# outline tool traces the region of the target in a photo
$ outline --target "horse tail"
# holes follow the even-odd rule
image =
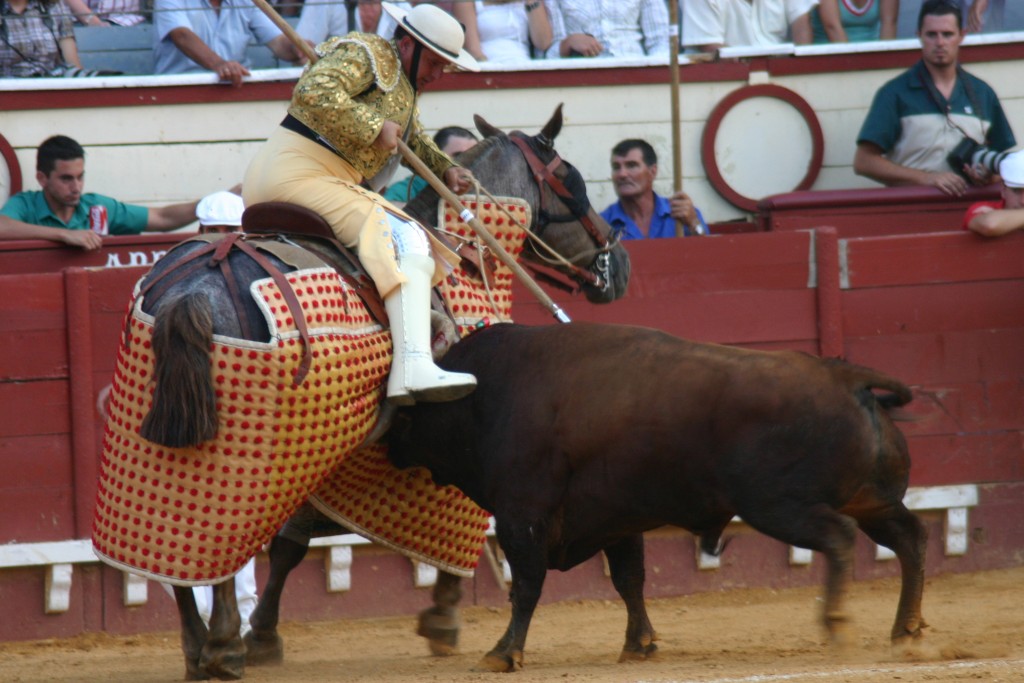
[[[209,300],[205,294],[195,292],[164,302],[156,313],[152,341],[155,360],[154,377],[155,385],[151,410],[141,424],[140,435],[147,440],[172,448],[195,446],[214,437],[218,428],[215,391],[211,376],[209,355],[213,336],[213,314]]]
[[[913,394],[910,388],[898,380],[875,370],[833,359],[830,363],[834,375],[855,393],[862,397],[862,401],[874,403],[887,411],[906,405],[912,400]],[[877,390],[886,393],[877,393]]]

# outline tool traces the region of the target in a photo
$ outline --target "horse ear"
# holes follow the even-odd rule
[[[549,121],[545,125],[540,134],[543,138],[552,143],[559,133],[563,124],[562,108],[564,104],[560,103]]]
[[[504,132],[485,121],[479,114],[474,114],[473,119],[478,130],[485,138],[502,135]]]

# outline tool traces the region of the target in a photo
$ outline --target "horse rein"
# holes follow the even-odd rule
[[[523,134],[515,132],[509,135],[513,143],[520,149],[530,168],[538,188],[540,199],[536,231],[530,233],[532,238],[552,253],[556,253],[539,238],[551,223],[579,222],[586,230],[597,246],[596,273],[592,270],[575,265],[563,257],[557,257],[570,272],[573,277],[587,284],[603,289],[608,286],[609,252],[614,245],[598,230],[592,217],[593,208],[588,205],[584,207],[582,202],[575,197],[555,171],[560,168],[564,168],[566,164],[554,150],[550,142],[544,141],[545,146],[553,151],[554,157],[546,164],[541,160]],[[572,213],[568,216],[550,214],[545,207],[547,194],[544,190],[545,186],[549,188]]]

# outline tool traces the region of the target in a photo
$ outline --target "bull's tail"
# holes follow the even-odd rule
[[[155,386],[151,410],[141,424],[140,433],[142,437],[155,443],[174,448],[194,446],[215,437],[218,427],[215,392],[211,375],[209,355],[213,336],[213,316],[209,299],[203,293],[190,293],[164,303],[156,313],[152,340],[155,360],[154,378]]]
[[[901,382],[889,376],[875,370],[833,359],[830,363],[833,374],[856,394],[868,394],[878,405],[887,410],[900,407],[909,403],[913,397],[912,390]]]

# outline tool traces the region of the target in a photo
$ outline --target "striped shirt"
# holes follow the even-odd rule
[[[669,55],[669,15],[665,0],[545,0],[550,14],[554,41],[546,54],[547,58],[555,59],[560,57],[560,42],[569,35],[579,33],[592,35],[603,45],[602,57],[633,57],[649,55]]]

